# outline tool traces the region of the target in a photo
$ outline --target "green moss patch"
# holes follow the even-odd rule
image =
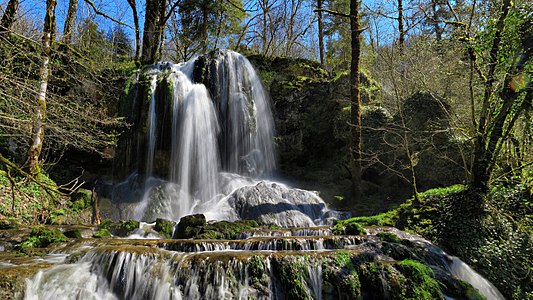
[[[24,252],[31,248],[43,248],[48,246],[53,243],[66,241],[65,235],[61,231],[57,229],[48,228],[44,226],[36,226],[32,228],[29,236],[26,240],[19,244],[19,248]]]

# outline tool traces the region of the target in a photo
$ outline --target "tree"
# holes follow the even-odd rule
[[[50,70],[51,46],[53,39],[55,24],[55,14],[56,0],[47,0],[43,31],[41,57],[42,61],[39,78],[39,90],[37,95],[33,128],[32,133],[32,141],[27,154],[27,166],[31,174],[35,174],[39,172],[39,159],[43,145],[45,125],[46,115],[46,101],[48,81]]]
[[[533,53],[533,22],[531,16],[531,5],[525,6],[522,12],[513,9],[513,2],[509,0],[503,0],[496,23],[488,28],[492,33],[486,41],[490,47],[484,60],[480,57],[484,53],[478,53],[472,44],[467,50],[483,85],[484,89],[475,138],[472,170],[471,187],[484,192],[486,190],[505,139],[509,136],[517,119],[526,108],[531,105],[533,94],[531,82],[526,79],[527,72],[531,72],[531,63],[530,59]],[[480,61],[489,67],[484,71],[480,68]],[[518,50],[521,54],[518,59],[513,57]],[[497,80],[499,74],[503,79],[500,85]],[[511,65],[508,61],[514,61]]]
[[[319,51],[319,59],[320,63],[324,69],[326,68],[325,57],[324,35],[324,26],[322,18],[322,8],[323,0],[317,0],[318,20],[317,18],[318,25],[318,29]]]
[[[15,20],[15,16],[18,10],[19,4],[19,0],[10,0],[7,5],[4,14],[1,19],[0,22],[0,32],[2,32],[9,31],[11,27]]]
[[[114,30],[112,31],[111,35],[111,39],[113,51],[114,55],[120,60],[131,58],[133,50],[130,38],[128,36],[124,30],[121,26],[116,26]]]
[[[161,40],[161,35],[160,28],[163,21],[161,18],[161,10],[166,11],[166,0],[147,0],[146,4],[144,28],[142,50],[141,64],[150,64],[154,63],[157,59],[158,51],[160,46]]]
[[[397,0],[398,4],[398,18],[397,16],[398,27],[399,37],[398,44],[400,51],[403,49],[405,42],[405,35],[406,33],[404,27],[403,8],[403,0]]]
[[[360,35],[362,31],[361,29],[359,17],[359,5],[358,0],[350,0],[350,19],[351,41],[351,54],[350,77],[350,87],[351,111],[350,115],[351,125],[351,143],[350,147],[351,161],[351,167],[352,187],[355,199],[360,199],[361,195],[361,171],[362,149],[361,113],[360,84],[360,63],[361,41]]]
[[[129,4],[132,11],[133,18],[134,20],[135,40],[135,61],[138,62],[140,58],[141,44],[140,31],[139,20],[136,5],[136,1],[134,0],[128,0],[128,4]]]
[[[69,3],[68,11],[64,26],[63,35],[63,42],[70,44],[72,40],[72,36],[74,23],[76,15],[78,3],[78,0],[70,0]]]

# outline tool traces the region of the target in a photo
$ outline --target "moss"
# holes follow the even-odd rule
[[[110,237],[112,235],[110,231],[106,229],[100,229],[94,233],[93,236],[93,237],[98,238]]]
[[[237,239],[241,233],[247,231],[260,227],[259,223],[254,220],[239,220],[234,222],[226,221],[220,221],[204,225],[195,237],[197,239],[231,239],[229,240]]]
[[[121,220],[118,224],[114,224],[109,228],[111,232],[115,235],[120,236],[126,236],[130,235],[134,231],[139,228],[140,224],[139,221],[133,220]]]
[[[395,220],[397,217],[397,210],[390,210],[390,211],[376,215],[372,216],[363,216],[351,218],[345,221],[356,222],[364,226],[394,226],[395,224]]]
[[[174,227],[176,223],[175,222],[159,218],[156,218],[156,223],[154,227],[154,230],[158,232],[167,238],[171,238],[173,233]]]
[[[458,193],[462,192],[465,190],[465,186],[460,184],[459,184],[447,187],[430,189],[421,193],[419,193],[419,196],[421,200],[429,200],[432,198],[437,198],[447,196]]]
[[[251,285],[257,288],[261,288],[268,285],[268,275],[267,265],[264,258],[265,257],[253,255],[255,256],[250,257],[248,265],[249,275]]]
[[[406,286],[407,290],[405,295],[401,295],[400,299],[443,299],[439,284],[435,277],[433,272],[429,267],[422,263],[414,260],[407,259],[398,263],[397,267],[411,284]]]
[[[24,252],[31,248],[43,248],[48,246],[53,243],[66,241],[65,235],[61,231],[57,229],[53,229],[42,226],[36,226],[31,228],[32,229],[28,238],[23,242],[19,244],[19,248]]]
[[[78,212],[87,208],[91,207],[92,197],[92,193],[90,190],[82,189],[78,189],[71,197],[71,201],[69,205],[71,209],[75,212]]]
[[[275,269],[278,274],[277,278],[279,278],[280,282],[284,289],[288,299],[299,299],[303,300],[310,299],[310,295],[308,294],[306,289],[304,285],[304,273],[306,270],[304,262],[305,257],[287,257],[283,258],[274,260],[274,265]]]
[[[118,236],[125,237],[131,234],[134,230],[138,229],[140,225],[139,221],[133,220],[121,220],[120,222],[116,223],[108,219],[106,219],[101,222],[99,226],[98,226],[100,230],[106,230],[114,235]]]
[[[382,241],[394,243],[401,243],[401,239],[398,236],[391,232],[378,232],[377,235]]]
[[[363,235],[367,234],[366,230],[363,228],[361,224],[352,219],[347,219],[349,220],[342,220],[337,222],[332,228],[333,233],[337,235]]]

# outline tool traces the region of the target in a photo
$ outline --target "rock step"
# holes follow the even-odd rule
[[[247,251],[255,251],[259,250],[278,251],[290,250],[301,251],[324,250],[346,249],[347,247],[361,244],[368,237],[362,236],[271,236],[267,237],[255,237],[246,239],[234,240],[190,239],[185,240],[181,239],[110,239],[88,239],[81,242],[89,248],[93,248],[107,245],[120,247],[125,246],[144,246],[152,248],[158,248],[170,251],[191,253],[192,252],[236,250]],[[72,249],[74,247],[66,247]]]

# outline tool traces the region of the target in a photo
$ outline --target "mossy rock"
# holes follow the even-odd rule
[[[202,214],[191,215],[182,217],[179,222],[172,238],[175,239],[187,239],[193,237],[200,232],[206,224],[206,217]]]
[[[383,241],[385,242],[396,243],[401,243],[401,239],[395,234],[391,232],[379,232],[375,235]]]
[[[176,224],[174,221],[164,220],[166,219],[156,218],[156,223],[154,227],[154,230],[158,232],[167,238],[171,238]]]
[[[4,219],[0,220],[0,230],[14,229],[18,227],[18,225],[15,220],[11,220]]]
[[[350,219],[346,220],[342,220],[337,222],[332,228],[333,233],[337,235],[363,235],[367,234],[366,230],[363,227],[363,226],[353,219]]]
[[[405,276],[408,281],[406,288],[406,292],[403,299],[444,299],[440,289],[439,283],[435,278],[433,270],[426,265],[418,261],[409,259],[399,262],[395,267]]]
[[[230,239],[237,239],[240,233],[259,227],[260,225],[257,221],[253,220],[239,220],[234,222],[226,221],[220,221],[206,224],[200,232],[195,238],[201,239],[204,238],[212,238],[219,239],[217,238]]]
[[[134,231],[139,228],[140,224],[140,222],[135,220],[121,220],[120,222],[116,223],[110,220],[104,220],[99,226],[100,229],[105,229],[109,231],[111,233],[116,236],[123,237],[125,237],[133,233],[133,231]]]
[[[99,229],[98,231],[94,232],[93,237],[98,238],[100,238],[111,237],[112,235],[110,231],[106,229]]]
[[[273,260],[273,265],[276,276],[280,281],[281,285],[284,289],[284,293],[287,299],[299,299],[304,300],[311,299],[311,296],[307,293],[307,289],[305,287],[305,272],[307,272],[307,268],[305,268],[306,263],[304,261],[305,257],[282,257]]]
[[[71,195],[71,201],[69,205],[72,210],[76,212],[86,209],[91,207],[92,197],[92,193],[90,190],[82,189],[78,189],[76,192]]]
[[[26,240],[19,244],[20,249],[25,252],[31,248],[43,248],[48,246],[51,244],[58,242],[62,242],[66,240],[66,236],[58,229],[48,228],[44,226],[36,226],[32,228],[29,236]]]

